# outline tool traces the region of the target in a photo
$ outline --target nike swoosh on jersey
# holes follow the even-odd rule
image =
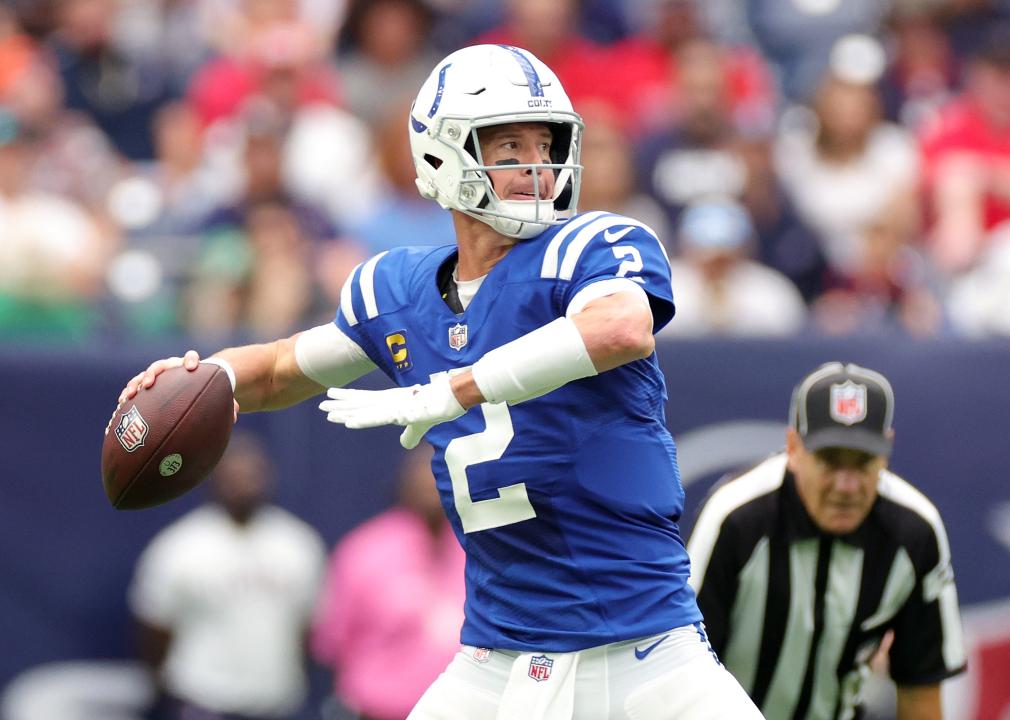
[[[635,648],[635,655],[638,660],[643,660],[659,645],[670,636],[666,635],[644,649]]]
[[[617,242],[634,229],[634,226],[629,226],[613,233],[610,229],[604,230],[604,239],[609,243]]]

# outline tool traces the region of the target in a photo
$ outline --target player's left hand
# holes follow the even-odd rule
[[[457,418],[465,412],[451,389],[448,376],[440,376],[428,384],[377,391],[331,388],[327,394],[330,399],[320,403],[319,408],[327,414],[327,420],[354,429],[373,427],[391,424],[407,426],[400,438],[401,445],[408,449],[415,447],[430,427]]]

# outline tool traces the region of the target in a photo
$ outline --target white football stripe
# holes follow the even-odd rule
[[[340,310],[349,326],[355,326],[357,322],[352,303],[352,285],[358,272],[362,265],[360,262],[350,273],[341,290],[340,297]]]
[[[784,454],[760,464],[734,482],[722,486],[712,494],[697,519],[688,544],[688,553],[691,559],[691,572],[689,583],[696,592],[700,593],[709,562],[724,521],[734,510],[762,495],[772,492],[782,484],[787,460]]]
[[[922,585],[925,601],[938,600],[943,630],[943,641],[942,652],[947,668],[959,667],[966,659],[958,606],[956,588],[953,582],[950,568],[951,556],[948,537],[939,512],[930,500],[916,488],[902,478],[885,470],[878,485],[879,494],[915,512],[931,526],[938,546],[938,563],[923,579]]]
[[[384,250],[366,262],[362,268],[359,281],[361,291],[364,300],[367,318],[370,319],[375,318],[378,314],[377,302],[374,285],[374,273],[376,265],[381,258],[389,252]]]
[[[601,211],[593,211],[580,216],[572,220],[555,235],[550,242],[545,252],[541,273],[541,278],[553,278],[557,276],[560,248],[565,239],[576,230],[591,221],[605,214]]]
[[[617,215],[611,215],[596,220],[581,229],[573,240],[568,246],[562,261],[558,277],[567,280],[572,278],[575,268],[582,253],[593,237],[602,231],[611,228],[621,226],[625,227],[630,226],[641,227],[654,237],[662,249],[662,245],[659,241],[654,231],[645,224],[633,219]],[[664,258],[666,256],[665,248],[663,249]]]

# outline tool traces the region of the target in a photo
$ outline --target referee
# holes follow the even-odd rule
[[[894,631],[888,665],[897,687],[897,720],[940,720],[940,681],[965,669],[958,603],[946,531],[934,504],[905,480],[885,469],[892,445],[893,391],[881,374],[850,364],[828,363],[805,377],[793,393],[785,450],[715,489],[702,507],[688,546],[693,565],[692,579],[713,648],[770,720],[846,720],[860,717],[861,686],[869,671],[868,664],[888,631]]]

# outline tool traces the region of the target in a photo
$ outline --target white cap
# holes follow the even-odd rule
[[[830,52],[829,65],[832,74],[843,81],[855,84],[866,85],[875,84],[883,74],[887,63],[885,51],[881,43],[871,36],[862,34],[849,34],[836,41]]]

